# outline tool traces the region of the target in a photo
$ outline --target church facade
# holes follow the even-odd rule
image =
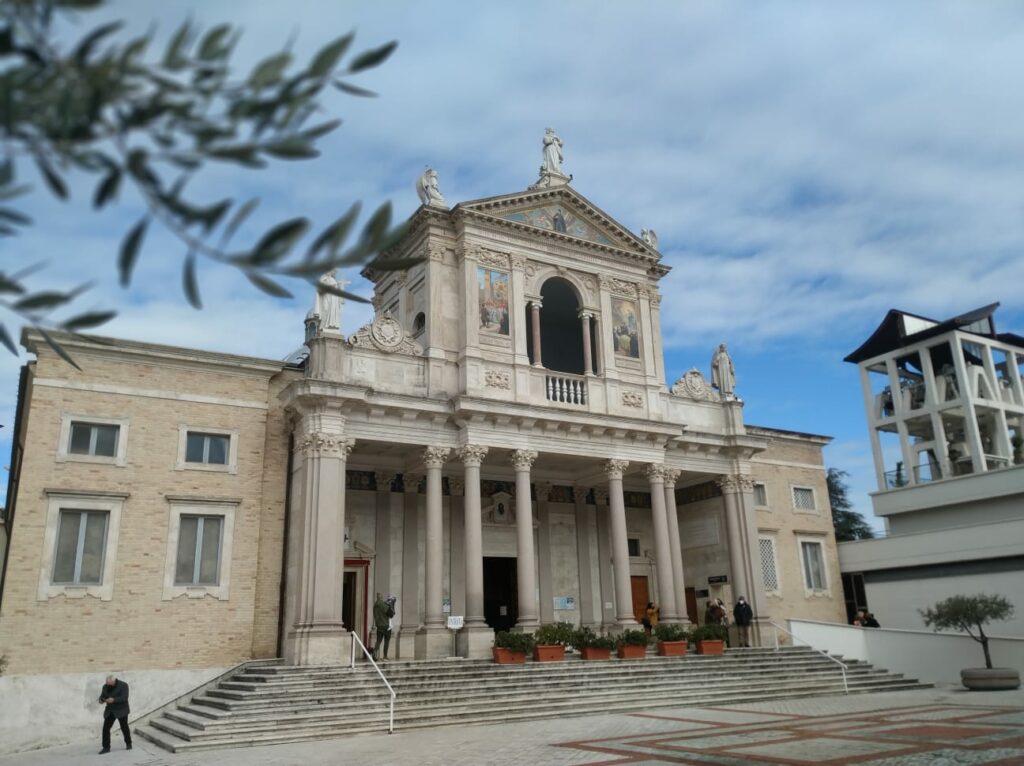
[[[406,272],[363,271],[373,284],[374,320],[351,334],[341,333],[338,307],[322,295],[307,320],[305,349],[284,362],[118,340],[62,339],[83,370],[68,366],[32,331],[21,340],[35,358],[22,372],[9,498],[9,546],[0,604],[0,648],[13,675],[221,669],[246,659],[281,656],[295,664],[331,664],[347,659],[352,633],[369,644],[374,593],[397,596],[392,658],[487,657],[495,629],[529,629],[560,619],[612,633],[636,624],[648,601],[658,604],[664,622],[703,622],[708,598],[748,598],[763,642],[786,617],[846,621],[822,457],[827,437],[746,425],[727,348],[720,346],[708,376],[695,368],[667,379],[662,347],[659,280],[668,273],[652,231],[636,237],[573,189],[562,172],[548,168],[528,191],[447,206],[433,177],[421,185],[422,204],[389,257],[421,259]],[[448,617],[462,617],[462,628],[450,630]]]

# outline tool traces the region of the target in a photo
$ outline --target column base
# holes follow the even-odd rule
[[[287,663],[294,665],[327,665],[348,664],[351,653],[351,634],[342,626],[322,625],[320,626],[306,626],[293,629],[286,638],[284,655]]]
[[[415,635],[415,659],[445,659],[453,656],[453,633],[444,627],[425,627],[418,630]]]
[[[632,629],[642,630],[643,626],[635,621],[632,617],[627,620],[619,620],[607,626],[607,631],[609,635],[617,635],[621,633],[625,630]]]
[[[418,627],[400,627],[398,634],[392,638],[392,649],[398,659],[405,660],[410,660],[415,659],[415,638]]]
[[[483,626],[467,626],[456,633],[456,652],[459,657],[471,659],[491,658],[494,639],[494,630],[484,624]]]
[[[529,619],[519,620],[511,630],[513,632],[534,633],[541,625],[539,618],[527,618]]]

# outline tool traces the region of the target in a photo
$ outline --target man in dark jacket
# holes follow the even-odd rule
[[[750,627],[753,617],[752,609],[743,596],[740,596],[734,608],[734,620],[738,630],[738,642],[741,647],[749,647],[750,631]]]
[[[127,750],[132,750],[132,742],[131,733],[128,725],[129,707],[129,688],[127,683],[111,675],[106,678],[106,682],[99,697],[99,702],[105,705],[104,714],[104,722],[102,732],[102,748],[99,754],[105,754],[110,752],[110,731],[115,720],[119,722]]]

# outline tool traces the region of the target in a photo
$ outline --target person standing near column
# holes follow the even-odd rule
[[[740,595],[733,611],[734,620],[738,630],[738,643],[740,647],[750,648],[750,628],[753,618],[753,612],[751,607],[746,601],[745,597]]]
[[[99,703],[105,705],[104,712],[104,722],[102,730],[102,748],[99,754],[105,754],[110,752],[110,731],[115,720],[119,723],[127,750],[132,750],[132,740],[131,733],[128,723],[128,716],[130,712],[129,701],[129,689],[128,684],[113,675],[108,675],[99,697]]]

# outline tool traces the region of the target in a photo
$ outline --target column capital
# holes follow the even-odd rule
[[[452,477],[448,477],[448,484],[450,496],[464,496],[465,486],[464,480]]]
[[[511,458],[511,462],[517,471],[529,471],[538,455],[537,451],[520,449],[513,452]]]
[[[423,478],[423,474],[412,472],[404,472],[403,476],[404,494],[418,494],[420,484]]]
[[[603,488],[594,488],[593,490],[595,505],[599,507],[606,506],[608,502],[609,493],[607,489]]]
[[[527,298],[527,305],[538,310],[542,308],[543,304],[541,298],[537,297]]]
[[[724,494],[734,494],[753,491],[753,482],[752,478],[746,475],[738,474],[724,475],[715,481]]]
[[[384,492],[390,492],[394,482],[398,474],[394,471],[375,471],[374,473],[377,491]]]
[[[618,459],[612,459],[605,462],[603,468],[609,479],[621,479],[625,470],[626,470],[629,465],[629,461]]]
[[[577,314],[578,318],[589,321],[594,317],[594,313],[592,310],[584,309],[580,309]]]
[[[674,488],[679,476],[681,472],[679,469],[670,468],[666,466],[664,468],[664,479],[666,488]]]
[[[450,448],[433,446],[429,446],[424,451],[422,457],[422,461],[427,468],[442,468],[444,464],[447,460],[451,451]]]
[[[487,446],[467,444],[459,448],[456,452],[456,456],[467,466],[472,466],[479,467],[482,463],[489,450]]]
[[[666,469],[664,465],[662,464],[651,463],[646,465],[644,469],[644,474],[652,484],[659,483],[664,483]]]
[[[347,460],[355,444],[355,440],[319,432],[307,433],[295,442],[294,451],[309,457],[333,457]]]

